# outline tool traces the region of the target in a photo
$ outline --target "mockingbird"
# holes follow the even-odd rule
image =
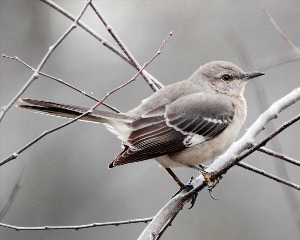
[[[137,107],[125,113],[117,113],[101,110],[95,110],[79,120],[101,123],[123,142],[123,151],[109,164],[109,168],[129,163],[155,158],[173,177],[180,187],[184,186],[170,169],[170,167],[183,166],[197,168],[201,164],[209,160],[213,160],[229,148],[237,136],[246,118],[247,108],[243,93],[248,80],[265,74],[261,72],[246,73],[233,63],[222,61],[214,61],[200,67],[186,80],[169,85],[159,90],[146,99]],[[20,101],[27,103],[17,106],[46,114],[69,118],[74,118],[88,111],[88,107],[22,98]]]

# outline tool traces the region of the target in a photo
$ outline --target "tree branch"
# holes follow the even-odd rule
[[[236,164],[236,165],[261,175],[265,177],[269,178],[278,182],[286,185],[297,190],[300,190],[300,185],[298,185],[289,181],[278,177],[265,171],[252,166],[243,162],[240,162]]]
[[[274,56],[270,56],[261,60],[256,63],[257,69],[259,69],[261,71],[265,71],[269,69],[274,68],[278,66],[300,60],[300,54],[297,53],[293,50],[288,50],[287,52],[273,55]]]
[[[239,141],[235,142],[227,151],[213,162],[206,170],[207,172],[212,174],[215,178],[219,177],[237,163],[242,160],[242,158],[236,157],[243,151],[247,149],[249,144],[252,144],[255,138],[260,132],[264,130],[266,124],[278,116],[279,113],[293,104],[300,99],[300,88],[293,90],[293,91],[271,105],[271,107],[263,113],[260,116],[248,130]],[[171,218],[181,210],[186,202],[189,201],[192,196],[202,190],[207,184],[202,174],[192,182],[194,188],[187,193],[180,193],[173,198],[161,209],[140,236],[138,240],[148,240],[150,236],[157,235],[169,220]],[[285,129],[286,125],[282,127]]]
[[[0,221],[2,221],[12,204],[15,199],[20,188],[23,180],[24,178],[25,172],[25,168],[23,168],[14,187],[7,201],[4,206],[0,212]]]
[[[46,53],[36,69],[32,75],[22,88],[19,91],[7,105],[2,107],[0,111],[0,122],[1,122],[6,113],[19,98],[26,90],[32,83],[34,80],[38,79],[40,70],[41,70],[50,56],[60,43],[69,35],[71,31],[75,29],[79,20],[83,15],[91,1],[92,0],[86,0],[86,1],[83,8],[77,17],[72,24],[67,30],[53,45],[49,47],[48,52]]]
[[[271,23],[277,31],[279,34],[288,45],[300,55],[300,50],[290,39],[281,29],[275,20],[267,10],[263,8],[262,10],[264,13],[268,18]]]
[[[140,71],[141,67],[137,60],[134,57],[126,46],[122,41],[113,28],[104,17],[97,8],[97,7],[92,0],[90,4],[90,5],[105,27],[106,29],[110,34],[122,50],[130,61],[131,61],[136,69]],[[158,89],[164,87],[158,81],[156,82],[149,78],[146,73],[143,72],[145,71],[141,71],[141,74],[153,91],[157,91]]]
[[[135,67],[134,63],[129,60],[125,54],[115,47],[110,43],[98,34],[92,29],[86,25],[86,24],[81,21],[79,21],[78,24],[79,26],[98,40],[102,44],[110,50],[116,54],[128,63],[133,67]],[[57,4],[50,0],[39,0],[45,3],[71,20],[73,20],[76,18],[75,17]],[[153,82],[155,82],[156,85],[160,85],[163,86],[160,82],[149,73],[145,70],[144,69],[144,74],[145,74],[150,78],[151,78]]]
[[[152,239],[150,240],[157,238],[160,234],[160,232],[166,227],[164,226],[168,226],[169,221],[181,211],[185,203],[185,201],[181,196],[181,194],[178,194],[178,195],[171,199],[156,215],[149,225],[147,226],[139,237],[138,240],[147,240]]]
[[[290,157],[286,156],[282,154],[269,149],[264,147],[260,147],[260,148],[256,150],[259,151],[268,155],[272,156],[290,163],[296,165],[296,166],[300,166],[300,161],[294,159]]]
[[[64,85],[76,91],[93,100],[97,102],[101,101],[100,100],[90,95],[84,91],[83,91],[76,87],[60,79],[47,74],[42,72],[39,72],[39,74],[48,78]],[[14,57],[5,55],[6,54],[2,54],[3,57],[6,58],[18,61],[19,62],[25,66],[33,71],[37,71],[35,69],[20,59],[19,57],[15,56]],[[103,105],[112,110],[112,111],[119,112],[121,112],[117,110],[117,109],[103,102],[102,105]]]
[[[82,225],[66,226],[44,226],[28,227],[11,225],[3,223],[0,223],[1,227],[13,229],[18,231],[39,230],[71,230],[69,229],[78,230],[89,228],[91,228],[105,226],[116,226],[128,224],[137,223],[146,223],[152,220],[154,218],[150,218],[136,219],[132,220],[118,221],[111,222],[97,223],[86,224]]]
[[[263,146],[272,139],[280,133],[291,125],[298,121],[300,118],[300,114],[297,115],[297,116],[286,122],[280,127],[273,132],[267,137],[259,143],[254,145],[249,150],[242,154],[237,157],[235,161],[237,161],[237,162],[243,159],[248,156],[252,153],[257,150],[261,147]]]
[[[232,43],[236,50],[236,51],[241,58],[243,63],[251,70],[255,70],[251,60],[250,55],[244,43],[236,33],[230,34],[230,43]],[[300,226],[299,215],[300,214],[293,210],[299,208],[299,202],[295,193],[289,189],[282,187],[282,191],[285,193],[284,195],[286,199],[289,204],[288,205],[293,216],[299,227]],[[261,81],[254,81],[253,83],[256,91],[256,95],[259,102],[260,109],[262,111],[268,107],[268,101],[266,97],[266,92],[265,92]],[[289,175],[285,165],[280,161],[275,161],[275,165],[278,175],[281,176],[288,181],[290,181]],[[285,60],[281,55],[282,61],[292,61],[298,59],[300,59],[300,55],[294,50],[287,53],[291,56],[286,56]],[[262,66],[260,66],[260,70],[262,70],[261,67],[269,68],[273,66],[277,66],[279,63],[279,59],[270,59]],[[276,149],[280,152],[282,152],[282,148],[280,143],[278,139],[274,139],[271,143],[274,149]],[[272,121],[267,129],[267,134],[269,134],[275,127]]]

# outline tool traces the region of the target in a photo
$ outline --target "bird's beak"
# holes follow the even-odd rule
[[[264,75],[266,74],[262,72],[254,71],[256,72],[245,73],[243,77],[244,80],[248,80],[254,78]]]

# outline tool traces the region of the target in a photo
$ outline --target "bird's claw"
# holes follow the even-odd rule
[[[181,192],[188,192],[192,190],[193,188],[192,182],[194,179],[192,176],[190,180],[189,180],[188,184],[182,184],[181,183],[180,188],[172,197],[172,198],[179,194]],[[198,194],[199,193],[196,193],[194,194],[190,197],[188,201],[191,200],[191,206],[187,209],[191,209],[194,205],[196,201]]]
[[[217,198],[215,198],[212,194],[212,192],[215,187],[220,181],[222,178],[222,176],[218,177],[216,177],[214,172],[205,172],[207,173],[202,173],[203,176],[207,185],[206,189],[208,190],[211,197],[215,200],[217,200]]]
[[[193,189],[193,185],[189,183],[187,184],[181,184],[179,189],[172,197],[172,198],[179,194],[181,192],[188,192]]]
[[[207,189],[210,190],[212,190],[219,182],[220,178],[216,178],[214,172],[203,172],[202,174],[207,185]]]

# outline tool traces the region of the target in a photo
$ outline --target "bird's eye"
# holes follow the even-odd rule
[[[223,74],[225,75],[222,75],[221,79],[225,81],[229,81],[233,79],[233,76],[228,74]]]

